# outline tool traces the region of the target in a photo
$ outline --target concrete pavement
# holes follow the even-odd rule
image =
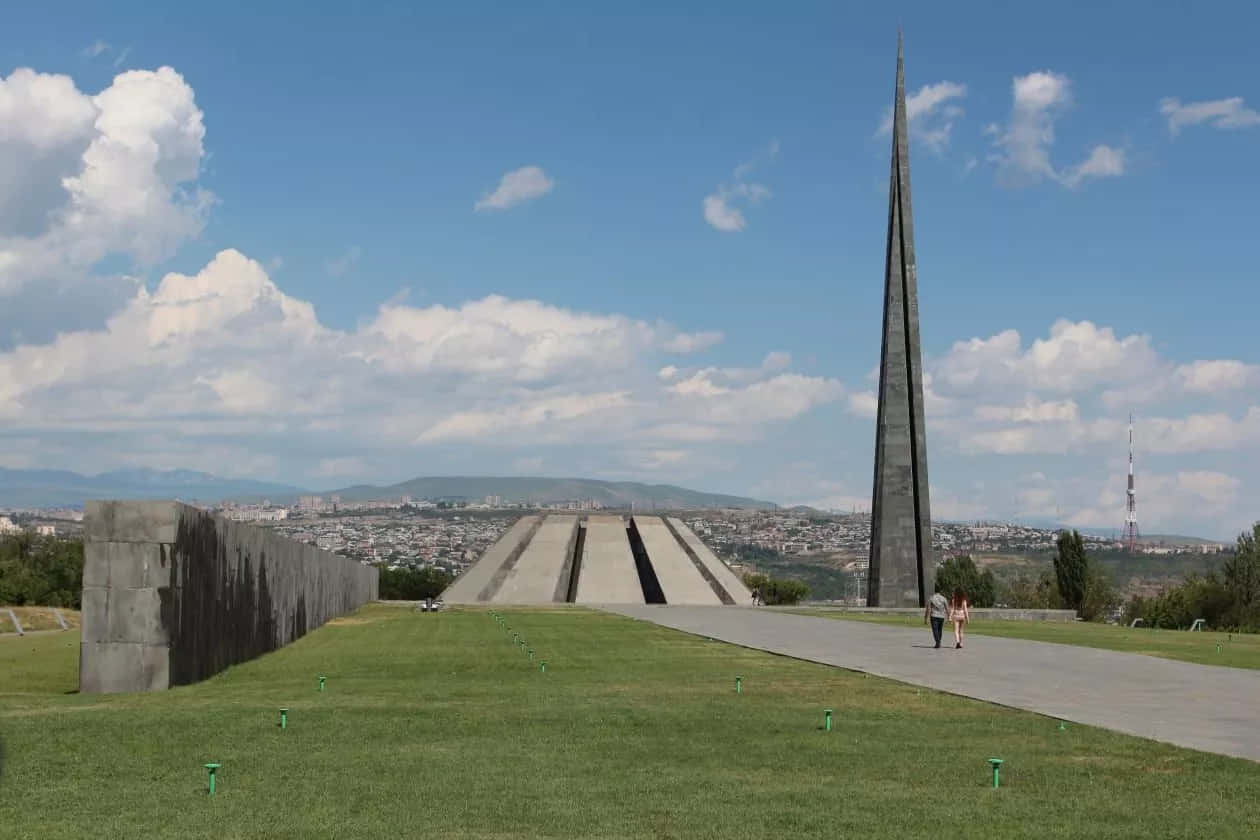
[[[1143,655],[1051,643],[969,635],[961,652],[952,648],[952,631],[946,631],[949,648],[932,649],[930,631],[798,615],[753,608],[653,605],[619,605],[602,607],[607,611],[702,636],[809,661],[860,671],[912,684],[1203,751],[1260,761],[1260,671],[1201,665]]]

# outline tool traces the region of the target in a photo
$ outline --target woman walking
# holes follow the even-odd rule
[[[961,649],[964,635],[964,625],[969,619],[969,605],[965,594],[962,589],[958,587],[955,591],[949,606],[949,619],[953,622],[956,645],[955,649]]]

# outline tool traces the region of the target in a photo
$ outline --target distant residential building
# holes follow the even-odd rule
[[[0,534],[11,534],[20,532],[22,529],[14,524],[9,517],[0,516]]]
[[[237,521],[282,521],[288,518],[289,511],[283,508],[244,507],[225,511],[225,516],[229,519]]]
[[[56,535],[56,529],[55,525],[49,524],[40,524],[35,526],[35,531],[38,535],[51,537]]]

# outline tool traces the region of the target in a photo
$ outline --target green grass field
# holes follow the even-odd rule
[[[488,612],[453,610],[435,615],[374,604],[287,647],[197,685],[146,695],[76,695],[77,643],[71,632],[0,640],[0,736],[5,744],[0,816],[4,837],[416,837],[729,838],[870,836],[908,838],[1254,837],[1260,835],[1260,766],[1079,726],[1060,732],[1052,719],[714,642],[618,617],[577,610],[510,611],[507,619],[547,661],[546,674],[514,647]],[[206,761],[222,763],[217,796],[206,796]],[[1002,789],[991,790],[988,757],[1005,758]],[[833,732],[822,732],[823,708],[835,709]],[[280,706],[290,708],[288,731],[277,727]],[[743,675],[743,695],[734,694],[734,676]],[[316,687],[320,673],[329,676],[325,694]]]
[[[966,633],[971,634],[1052,642],[1136,653],[1203,664],[1255,669],[1260,669],[1260,635],[1248,634],[1131,628],[1092,622],[1063,622],[996,620],[974,620],[967,625]],[[789,611],[838,619],[863,621],[907,627],[918,627],[929,633],[921,616],[880,615],[804,608]],[[953,632],[952,625],[946,624],[944,636],[952,646]]]

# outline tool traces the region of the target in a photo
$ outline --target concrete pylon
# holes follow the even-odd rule
[[[892,607],[923,606],[933,590],[935,567],[931,546],[931,525],[924,416],[915,254],[914,250],[902,44],[899,31],[886,257],[883,335],[879,383],[867,603],[871,606]]]

